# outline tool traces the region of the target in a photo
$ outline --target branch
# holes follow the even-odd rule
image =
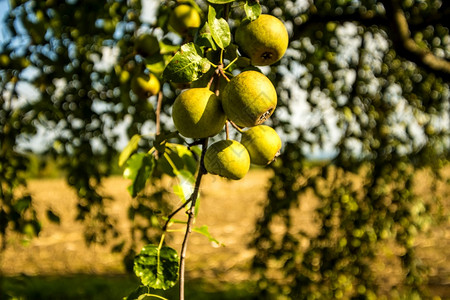
[[[200,160],[199,165],[199,169],[195,184],[194,190],[191,196],[187,202],[191,202],[191,205],[187,212],[188,218],[186,230],[182,246],[180,257],[180,281],[179,286],[180,296],[179,300],[184,300],[184,293],[185,271],[185,261],[189,236],[192,231],[192,227],[195,216],[194,211],[199,192],[201,181],[204,174],[206,174],[206,171],[204,167],[204,158],[208,144],[208,138],[202,139],[202,151]]]
[[[386,15],[377,14],[370,10],[364,13],[359,12],[350,14],[322,14],[317,10],[312,10],[307,19],[304,23],[294,29],[294,33],[290,40],[297,40],[308,31],[317,27],[322,29],[324,23],[331,22],[343,23],[348,22],[353,22],[365,27],[375,26],[383,28],[390,36],[399,55],[415,63],[429,72],[434,73],[446,80],[450,80],[450,62],[433,54],[429,49],[421,48],[411,37],[409,26],[406,17],[397,0],[381,0],[385,7]],[[445,16],[448,12],[441,13]],[[419,27],[419,24],[414,25]]]
[[[450,61],[439,57],[435,55],[428,49],[421,48],[411,37],[411,33],[409,27],[405,14],[397,0],[382,0],[384,7],[385,5],[386,15],[391,22],[394,45],[399,53],[406,58],[416,63],[429,71],[434,73],[447,80],[450,79]]]

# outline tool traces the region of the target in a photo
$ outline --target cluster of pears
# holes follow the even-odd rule
[[[205,153],[204,166],[209,173],[236,180],[243,178],[249,170],[251,163],[258,165],[267,165],[275,159],[281,148],[281,139],[273,128],[263,124],[273,113],[277,104],[277,96],[275,88],[269,79],[262,73],[252,70],[248,70],[240,73],[229,81],[218,96],[207,87],[199,88],[191,88],[183,91],[175,100],[172,110],[172,118],[179,133],[185,137],[196,139],[211,137],[222,131],[228,119],[241,133],[240,141],[226,139],[218,141],[209,146]],[[273,16],[267,15],[262,15],[254,21],[241,23],[236,32],[236,41],[241,52],[250,58],[253,65],[269,65],[279,60],[287,49],[288,35],[283,23]]]
[[[191,30],[197,28],[201,25],[201,18],[199,13],[193,6],[186,4],[181,4],[177,6],[170,12],[168,25],[170,29],[182,36],[186,35]],[[146,98],[158,94],[161,88],[161,85],[157,77],[152,73],[146,73],[139,71],[132,77],[131,88],[136,95],[140,98]],[[159,54],[160,50],[158,39],[153,35],[144,33],[137,37],[134,47],[135,52],[145,58],[148,58],[153,56]],[[127,74],[122,76],[130,76]]]

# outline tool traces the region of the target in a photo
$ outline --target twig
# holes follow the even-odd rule
[[[157,137],[160,133],[160,117],[161,109],[162,105],[163,95],[162,91],[159,91],[158,95],[156,113],[156,135]],[[159,154],[158,150],[155,150],[154,155],[154,156],[157,160],[159,158]]]
[[[226,138],[226,140],[229,140],[229,128],[228,123],[229,125],[229,121],[228,120],[225,124]]]
[[[230,120],[228,120],[231,125],[238,131],[241,133],[243,132],[242,128],[241,128],[232,121]]]
[[[156,115],[156,135],[160,134],[160,117],[161,109],[162,105],[163,95],[162,91],[159,91],[158,96],[157,102]]]
[[[185,261],[189,236],[192,231],[192,227],[195,216],[194,215],[194,211],[199,192],[201,181],[204,174],[206,174],[206,171],[204,167],[204,158],[206,151],[208,143],[208,138],[203,139],[202,152],[199,165],[199,169],[195,184],[194,190],[189,200],[191,201],[191,205],[187,212],[188,218],[186,230],[184,238],[182,245],[180,257],[180,278],[179,287],[180,295],[179,299],[184,300],[185,267]]]
[[[169,224],[172,218],[180,211],[190,203],[192,199],[191,198],[186,201],[174,211],[168,216],[166,221],[162,229],[164,233],[165,231],[166,233]]]

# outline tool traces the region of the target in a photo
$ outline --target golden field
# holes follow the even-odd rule
[[[270,172],[263,170],[253,170],[241,181],[229,181],[216,176],[206,175],[202,183],[200,212],[196,222],[196,226],[208,225],[212,236],[225,245],[219,247],[200,234],[193,233],[189,242],[187,262],[187,277],[193,279],[197,278],[210,279],[216,282],[236,282],[253,279],[249,267],[254,252],[246,247],[253,237],[255,220],[262,214]],[[122,255],[110,253],[110,246],[85,245],[83,235],[83,224],[74,221],[76,213],[76,193],[61,179],[34,179],[29,181],[29,192],[34,196],[34,204],[43,223],[43,230],[39,236],[24,244],[19,236],[11,234],[7,238],[8,245],[1,258],[0,267],[3,274],[7,276],[22,274],[31,275],[81,274],[123,274]],[[450,223],[448,219],[441,224],[431,228],[427,234],[420,234],[416,242],[418,253],[426,265],[430,266],[430,279],[429,286],[444,298],[450,297]],[[113,177],[103,180],[102,193],[113,198],[107,201],[109,213],[118,220],[118,230],[127,236],[130,224],[127,218],[127,208],[132,199],[126,189],[129,181],[119,177]],[[313,230],[313,213],[318,200],[311,195],[302,200],[299,210],[303,229]],[[450,185],[442,183],[438,188],[443,204],[444,209],[447,213],[450,209]],[[417,192],[425,197],[428,195],[429,177],[424,173],[417,176]],[[45,212],[49,207],[61,217],[61,225],[52,224],[45,218]],[[170,233],[169,245],[178,250],[181,246],[182,232]],[[179,204],[177,196],[173,195],[171,199],[174,208]],[[446,178],[450,176],[450,169],[446,168]]]

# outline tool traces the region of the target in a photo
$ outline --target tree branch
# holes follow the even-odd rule
[[[187,212],[188,218],[186,230],[184,238],[182,245],[180,257],[180,276],[179,289],[180,295],[179,299],[184,300],[185,267],[185,261],[189,236],[192,231],[192,226],[195,218],[194,211],[200,188],[200,186],[203,175],[207,173],[204,167],[204,158],[208,144],[208,138],[202,139],[202,151],[199,164],[199,169],[195,184],[194,190],[191,196],[187,202],[190,201],[191,205]]]
[[[397,0],[382,0],[382,2],[385,7],[386,15],[392,26],[392,29],[394,45],[399,53],[406,58],[416,63],[422,67],[446,79],[450,79],[450,61],[439,57],[435,55],[428,49],[421,48],[411,37],[411,33],[409,27],[405,14]]]
[[[291,40],[297,40],[307,32],[317,27],[323,28],[323,24],[329,22],[336,22],[340,23],[353,22],[367,27],[372,26],[382,27],[389,35],[399,55],[415,63],[429,72],[434,73],[446,80],[450,80],[450,62],[433,54],[429,49],[421,48],[411,37],[410,29],[405,14],[397,0],[381,0],[385,8],[386,15],[378,14],[370,10],[364,13],[359,12],[350,14],[324,14],[317,10],[313,10],[304,23],[294,29],[294,33]],[[445,16],[448,12],[443,12],[441,16]],[[416,22],[415,27],[420,26]]]

